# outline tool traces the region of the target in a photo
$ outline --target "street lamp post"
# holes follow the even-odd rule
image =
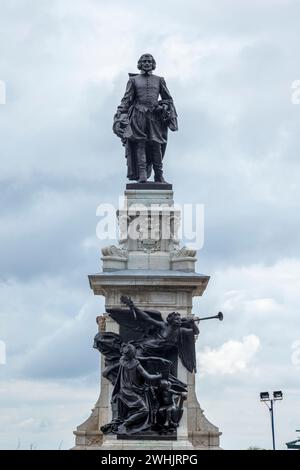
[[[274,397],[270,398],[269,392],[261,392],[260,395],[260,401],[265,403],[268,408],[270,412],[271,419],[272,437],[273,450],[275,450],[275,439],[274,418],[274,402],[283,399],[283,396],[282,391],[275,391],[273,392],[273,396]]]

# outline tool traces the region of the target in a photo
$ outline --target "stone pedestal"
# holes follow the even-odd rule
[[[209,276],[195,273],[196,251],[185,248],[180,248],[177,233],[180,221],[180,213],[174,206],[172,189],[126,189],[124,208],[117,213],[121,231],[119,245],[103,248],[102,253],[103,272],[89,276],[90,286],[95,295],[104,295],[106,308],[121,308],[120,295],[130,296],[141,309],[160,310],[164,318],[172,311],[176,311],[185,316],[192,315],[192,302],[194,296],[202,296],[209,280]],[[110,399],[112,390],[111,384],[102,376],[100,396],[88,420],[78,427],[74,433],[76,437],[76,449],[172,449],[219,449],[219,429],[208,421],[200,407],[195,392],[195,374],[191,374],[184,368],[179,358],[177,375],[179,379],[188,384],[188,398],[184,403],[184,413],[178,429],[176,441],[119,440],[110,436],[103,436],[99,430],[102,425],[110,421],[111,417]],[[108,315],[104,315],[105,321],[101,320],[100,329],[118,333],[120,328]]]

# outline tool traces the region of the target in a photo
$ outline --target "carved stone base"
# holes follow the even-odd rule
[[[160,450],[193,450],[192,444],[187,440],[179,440],[175,441],[171,440],[160,440],[162,441],[152,440],[115,440],[110,438],[105,440],[101,448],[103,450]]]
[[[74,431],[75,439],[75,446],[72,450],[87,450],[99,449],[103,444],[103,435],[100,429],[100,422],[107,413],[107,409],[101,410],[97,403],[90,416],[85,422],[78,426],[76,431]]]

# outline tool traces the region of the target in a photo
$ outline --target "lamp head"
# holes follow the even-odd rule
[[[269,393],[270,392],[261,392],[260,395],[260,401],[268,401],[270,400]]]
[[[273,394],[273,399],[276,400],[282,400],[283,398],[283,396],[282,391],[274,391]]]

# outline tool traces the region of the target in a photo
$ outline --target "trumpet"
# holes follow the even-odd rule
[[[218,314],[214,316],[210,316],[201,318],[198,318],[193,321],[198,322],[205,320],[212,319],[217,319],[222,322],[224,317],[222,312],[219,312]]]

